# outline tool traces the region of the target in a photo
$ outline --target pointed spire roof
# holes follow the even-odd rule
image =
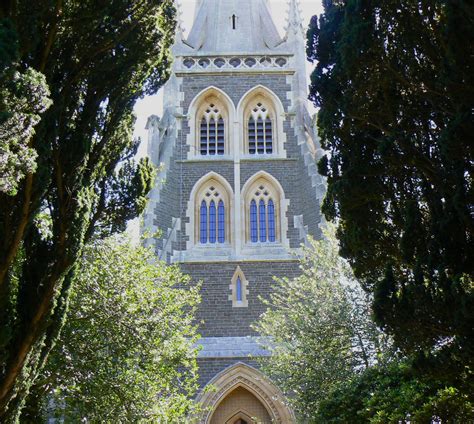
[[[300,35],[304,35],[304,29],[302,24],[302,20],[301,13],[299,6],[299,0],[289,0],[289,6],[287,22],[287,36],[291,34]]]
[[[200,0],[197,5],[198,9],[196,13],[195,20],[186,42],[190,46],[197,52],[214,53],[220,54],[244,52],[248,53],[257,52],[265,53],[272,49],[282,42],[267,5],[266,0]]]

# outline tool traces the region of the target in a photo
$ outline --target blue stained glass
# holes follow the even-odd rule
[[[237,278],[236,287],[236,300],[239,302],[243,301],[242,300],[242,285],[241,278],[239,277]]]
[[[209,208],[209,242],[211,243],[215,243],[216,241],[216,207],[214,201],[211,201]]]
[[[266,209],[265,204],[263,198],[259,203],[259,219],[260,237],[260,241],[264,243],[267,239],[266,222]]]
[[[272,200],[269,200],[268,205],[268,238],[270,242],[274,242],[276,238],[275,235],[275,217],[274,204]]]
[[[220,243],[224,243],[225,241],[225,211],[224,204],[222,200],[220,200],[218,204],[218,242]]]
[[[252,200],[250,206],[250,234],[251,242],[256,242],[258,241],[257,220],[257,208],[255,200]]]
[[[207,243],[207,206],[205,201],[203,200],[201,204],[200,213],[200,242],[203,243]]]

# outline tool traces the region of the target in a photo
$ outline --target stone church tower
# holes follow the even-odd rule
[[[197,2],[194,23],[186,40],[178,27],[173,53],[175,58],[172,75],[165,87],[163,117],[151,116],[148,120],[149,141],[148,152],[153,162],[161,168],[145,216],[144,227],[150,235],[159,231],[160,237],[147,239],[162,260],[179,264],[183,271],[202,283],[202,302],[198,315],[202,349],[199,356],[201,385],[213,384],[215,391],[199,394],[199,399],[207,409],[198,422],[214,424],[252,423],[253,416],[261,423],[294,423],[295,419],[278,388],[258,370],[257,357],[269,355],[259,345],[251,325],[265,309],[259,297],[268,297],[274,283],[272,276],[297,276],[299,268],[295,256],[308,236],[320,237],[320,201],[324,191],[324,181],[317,175],[315,162],[320,152],[312,121],[306,109],[307,87],[305,68],[305,36],[296,0],[290,0],[287,33],[281,38],[273,21],[266,0],[202,0]]]

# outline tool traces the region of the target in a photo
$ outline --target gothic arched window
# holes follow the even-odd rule
[[[274,138],[272,117],[268,107],[262,101],[258,101],[251,110],[250,115],[248,119],[247,146],[249,154],[272,154],[274,151]]]
[[[229,300],[232,301],[232,307],[248,307],[248,293],[249,295],[248,285],[249,283],[240,267],[237,266],[229,286],[231,293],[228,297]]]
[[[260,178],[253,184],[252,184],[245,197],[248,206],[247,213],[247,218],[248,240],[253,243],[260,242],[276,242],[279,238],[279,234],[277,210],[277,206],[279,203],[279,197],[278,192],[272,184],[264,178]]]
[[[214,245],[226,243],[230,242],[230,212],[231,196],[223,183],[212,177],[200,184],[197,190],[194,198],[195,206],[195,215],[194,222],[198,224],[195,228],[196,242],[205,245]]]
[[[225,152],[225,125],[221,109],[214,103],[209,103],[202,113],[199,132],[199,150],[201,155],[223,155]]]

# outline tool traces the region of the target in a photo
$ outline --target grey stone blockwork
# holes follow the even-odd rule
[[[181,88],[184,98],[181,105],[184,117],[188,112],[189,104],[201,91],[210,86],[215,86],[228,94],[236,106],[246,92],[257,85],[262,85],[270,89],[280,98],[287,116],[283,125],[286,136],[285,148],[287,159],[251,160],[241,160],[241,186],[256,172],[263,170],[274,176],[281,184],[290,203],[287,214],[288,222],[288,237],[291,249],[299,247],[303,240],[294,225],[293,216],[302,215],[309,234],[319,238],[320,232],[318,225],[320,221],[319,206],[301,152],[295,132],[291,105],[287,95],[291,90],[291,86],[287,81],[287,76],[283,74],[261,75],[243,75],[193,75],[182,77]],[[173,251],[185,250],[190,235],[185,233],[185,227],[189,220],[186,213],[188,199],[194,184],[203,176],[211,171],[219,173],[234,187],[233,162],[214,158],[204,162],[186,160],[189,146],[185,142],[190,130],[187,119],[181,118],[181,127],[178,131],[166,180],[160,192],[160,201],[154,211],[155,218],[154,223],[163,233],[164,238],[156,241],[157,250],[162,250],[164,243],[171,243]],[[167,233],[173,227],[173,218],[180,218],[180,227],[174,229],[177,235],[174,241],[165,241]],[[169,253],[167,258],[161,259],[170,260]]]
[[[234,337],[252,335],[257,334],[249,326],[259,318],[266,308],[258,297],[267,298],[272,290],[275,283],[272,276],[293,278],[300,274],[298,261],[292,261],[266,262],[260,261],[255,262],[195,263],[184,263],[180,265],[184,273],[191,275],[194,282],[201,281],[202,286],[201,290],[202,302],[198,311],[197,319],[200,324],[199,333],[204,337]],[[229,284],[238,265],[240,267],[249,283],[247,287],[249,293],[247,297],[248,301],[248,307],[240,308],[232,307],[232,301],[227,299],[230,293]]]
[[[216,358],[208,359],[198,359],[199,373],[199,378],[198,383],[201,388],[205,386],[213,377],[230,366],[237,362],[242,362],[255,368],[259,368],[259,363],[255,360],[251,358],[245,357],[240,358],[230,358],[220,359]]]

